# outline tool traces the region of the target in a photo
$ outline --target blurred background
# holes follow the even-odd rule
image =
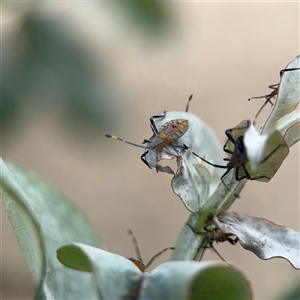
[[[126,229],[131,228],[138,240],[142,256],[146,262],[156,253],[166,247],[173,246],[181,229],[189,214],[178,197],[173,194],[170,185],[171,175],[148,169],[139,158],[143,150],[103,137],[107,132],[138,143],[152,135],[149,126],[149,117],[167,110],[184,110],[189,94],[195,94],[189,110],[209,124],[222,145],[225,139],[224,131],[245,119],[252,119],[264,100],[247,101],[248,97],[269,94],[268,85],[279,82],[279,73],[299,52],[299,3],[262,3],[140,2],[124,3],[120,2],[84,3],[2,2],[2,59],[1,156],[34,172],[69,197],[86,215],[104,240],[108,250],[127,257],[137,257]],[[248,182],[241,195],[230,210],[268,219],[299,231],[299,145],[295,145],[271,183]],[[226,260],[233,262],[244,271],[252,285],[255,299],[279,299],[299,281],[299,273],[284,259],[261,260],[240,246],[223,243],[215,246]],[[32,297],[35,287],[19,247],[9,220],[2,206],[1,255],[2,299],[27,299]],[[219,260],[209,248],[205,255],[204,260]],[[169,254],[163,254],[152,267],[167,260]]]

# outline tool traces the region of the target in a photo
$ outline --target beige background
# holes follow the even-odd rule
[[[143,38],[138,32],[123,25],[121,17],[104,3],[95,11],[93,3],[46,4],[38,9],[39,13],[66,19],[73,27],[78,39],[90,49],[90,54],[97,69],[97,55],[105,56],[113,76],[111,84],[119,93],[119,97],[110,103],[114,111],[114,126],[108,132],[100,131],[98,139],[88,143],[78,141],[66,130],[62,129],[63,115],[53,107],[32,107],[16,124],[10,136],[2,146],[2,156],[33,171],[62,191],[84,211],[106,243],[107,249],[127,257],[135,256],[132,244],[126,232],[129,227],[133,230],[137,238],[145,261],[165,247],[174,245],[180,230],[189,214],[181,202],[172,192],[170,185],[171,176],[150,170],[140,161],[141,150],[104,137],[105,133],[115,134],[137,143],[151,136],[148,117],[166,110],[183,110],[189,94],[195,94],[189,109],[209,124],[215,132],[221,144],[224,140],[224,130],[234,126],[244,119],[252,119],[262,103],[258,101],[247,102],[248,97],[268,93],[267,85],[279,82],[279,71],[299,53],[299,3],[208,3],[178,2],[165,4],[177,26],[176,32],[158,43]],[[239,199],[232,206],[231,210],[267,219],[299,231],[299,145],[292,148],[288,157],[276,175],[270,183],[248,182]],[[261,260],[238,245],[219,244],[215,247],[229,261],[235,262],[247,275],[252,285],[255,299],[268,299],[278,296],[299,280],[299,273],[284,259]],[[33,296],[34,285],[5,212],[2,206],[2,239],[1,260],[3,299],[27,299]],[[7,8],[3,15],[3,22],[15,23],[13,11]],[[219,260],[217,256],[208,249],[205,259]],[[165,254],[154,265],[166,261],[169,255]]]

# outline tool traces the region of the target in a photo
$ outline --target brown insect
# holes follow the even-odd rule
[[[224,242],[228,241],[230,244],[234,245],[237,243],[238,239],[236,236],[236,238],[232,238],[230,237],[235,235],[231,234],[224,234],[221,230],[217,228],[213,230],[209,230],[206,226],[203,227],[204,231],[202,232],[196,232],[192,226],[188,223],[186,223],[191,229],[195,234],[201,234],[206,235],[207,240],[209,244],[209,246],[205,246],[204,248],[211,248],[217,255],[220,259],[230,265],[221,255],[215,248],[213,245],[213,242]]]
[[[237,243],[238,239],[237,237],[235,238],[233,238],[229,237],[234,235],[232,234],[225,234],[219,229],[217,229],[213,231],[208,231],[205,227],[203,228],[207,231],[206,234],[208,241],[212,248],[212,243],[215,242],[223,242],[227,241],[231,244],[233,245]]]
[[[162,170],[158,164],[160,153],[164,151],[172,156],[177,156],[177,148],[183,148],[183,146],[173,144],[177,139],[181,137],[187,132],[189,128],[189,124],[188,120],[180,119],[175,119],[165,123],[158,131],[154,119],[161,118],[165,118],[166,114],[166,110],[162,115],[155,115],[150,118],[150,125],[153,135],[150,139],[144,139],[143,144],[148,144],[145,146],[134,143],[128,141],[113,135],[104,135],[109,138],[113,138],[131,145],[145,149],[145,151],[140,157],[143,162],[151,169],[151,167],[146,159],[146,157],[150,152],[154,152],[156,159],[156,172]],[[188,110],[190,102],[192,98],[192,94],[188,100],[186,108],[186,113]],[[174,174],[174,173],[169,167],[165,167],[164,170],[169,173]],[[174,150],[170,154],[166,148],[166,147],[170,147]]]
[[[273,105],[273,102],[270,100],[273,98],[278,95],[279,89],[279,83],[275,84],[272,84],[267,87],[274,90],[270,93],[266,95],[262,96],[252,97],[247,100],[249,101],[253,99],[260,99],[265,98],[266,100],[265,102],[259,110],[255,116],[255,120],[256,119],[262,110],[266,105],[267,103],[271,103],[269,104]],[[300,68],[290,68],[288,69],[284,69],[280,71],[280,78],[281,78],[284,72],[291,71],[299,70]]]

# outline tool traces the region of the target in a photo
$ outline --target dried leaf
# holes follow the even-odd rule
[[[265,260],[277,257],[281,257],[289,261],[295,269],[300,269],[300,233],[289,228],[272,223],[272,222],[262,218],[258,218],[247,215],[238,214],[234,212],[229,212],[217,218],[215,216],[214,221],[218,227],[225,234],[233,234],[237,236],[241,245],[246,249],[252,252],[260,258]]]

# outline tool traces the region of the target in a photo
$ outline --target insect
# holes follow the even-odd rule
[[[231,158],[224,158],[223,160],[229,162],[225,166],[214,164],[201,157],[186,145],[184,143],[184,149],[187,150],[200,159],[212,166],[218,168],[226,169],[225,173],[221,177],[220,179],[224,186],[230,191],[230,188],[225,184],[224,178],[231,170],[235,169],[235,180],[239,181],[245,178],[249,180],[256,180],[264,178],[269,180],[272,179],[264,175],[255,177],[251,177],[245,165],[247,161],[247,151],[244,144],[244,135],[242,134],[235,139],[232,133],[239,130],[244,131],[249,128],[251,122],[247,119],[246,125],[228,129],[225,132],[227,139],[226,143],[223,147],[223,151],[231,155]],[[258,163],[263,163],[277,151],[281,147],[286,145],[280,144],[263,159]],[[233,150],[231,150],[227,147],[230,141],[233,145]],[[244,173],[240,176],[240,167]],[[239,198],[239,195],[233,194],[238,198]]]
[[[182,146],[177,145],[173,144],[177,139],[181,137],[187,132],[189,128],[189,124],[188,120],[182,119],[175,119],[167,122],[158,130],[154,120],[160,118],[166,118],[166,110],[162,115],[155,115],[150,118],[150,125],[153,135],[150,139],[144,139],[143,144],[148,144],[145,146],[134,143],[128,141],[113,135],[105,135],[106,137],[115,139],[137,147],[144,148],[145,152],[140,157],[143,162],[151,169],[152,167],[147,160],[147,155],[154,155],[155,164],[156,172],[160,171],[169,173],[174,174],[173,170],[168,167],[163,167],[158,164],[158,162],[165,154],[170,156],[173,158],[178,156],[178,151],[176,148],[182,148]],[[192,94],[188,100],[186,107],[186,112],[188,111],[190,102],[192,98]]]
[[[218,243],[219,242],[223,242],[227,241],[231,244],[233,245],[237,243],[238,239],[237,237],[233,239],[233,238],[229,237],[233,235],[234,234],[227,234],[223,233],[220,229],[217,229],[213,231],[208,231],[205,226],[204,228],[207,232],[206,233],[208,241],[211,245],[212,247],[212,244],[214,241]]]
[[[173,247],[169,247],[164,249],[158,253],[154,255],[146,265],[143,262],[139,249],[137,241],[131,230],[129,228],[128,233],[132,239],[134,246],[138,259],[139,260],[132,258],[127,258],[132,262],[139,268],[141,272],[145,272],[145,271],[157,257],[168,250],[172,250],[176,249]]]
[[[272,106],[273,104],[271,100],[271,99],[277,95],[278,95],[279,89],[279,83],[275,84],[272,84],[267,87],[273,90],[272,92],[268,94],[263,96],[253,97],[249,98],[248,101],[252,100],[253,99],[260,99],[265,98],[266,100],[265,102],[259,110],[256,115],[255,118],[256,119],[262,110],[266,105],[268,103],[270,103]],[[279,74],[280,74],[280,79],[284,73],[284,72],[291,71],[299,70],[300,68],[288,68],[290,69],[285,69],[281,70]]]
[[[221,255],[215,248],[213,245],[213,242],[217,242],[216,243],[220,242],[224,242],[228,241],[230,244],[234,245],[237,243],[238,239],[237,237],[233,238],[230,237],[234,235],[232,234],[227,234],[223,233],[220,229],[217,228],[213,230],[210,230],[206,227],[209,225],[203,227],[204,231],[202,232],[196,232],[192,226],[188,223],[186,223],[191,229],[195,234],[202,234],[206,235],[207,240],[209,244],[209,247],[205,246],[205,248],[211,248],[218,256],[221,260],[227,263],[226,261]]]

